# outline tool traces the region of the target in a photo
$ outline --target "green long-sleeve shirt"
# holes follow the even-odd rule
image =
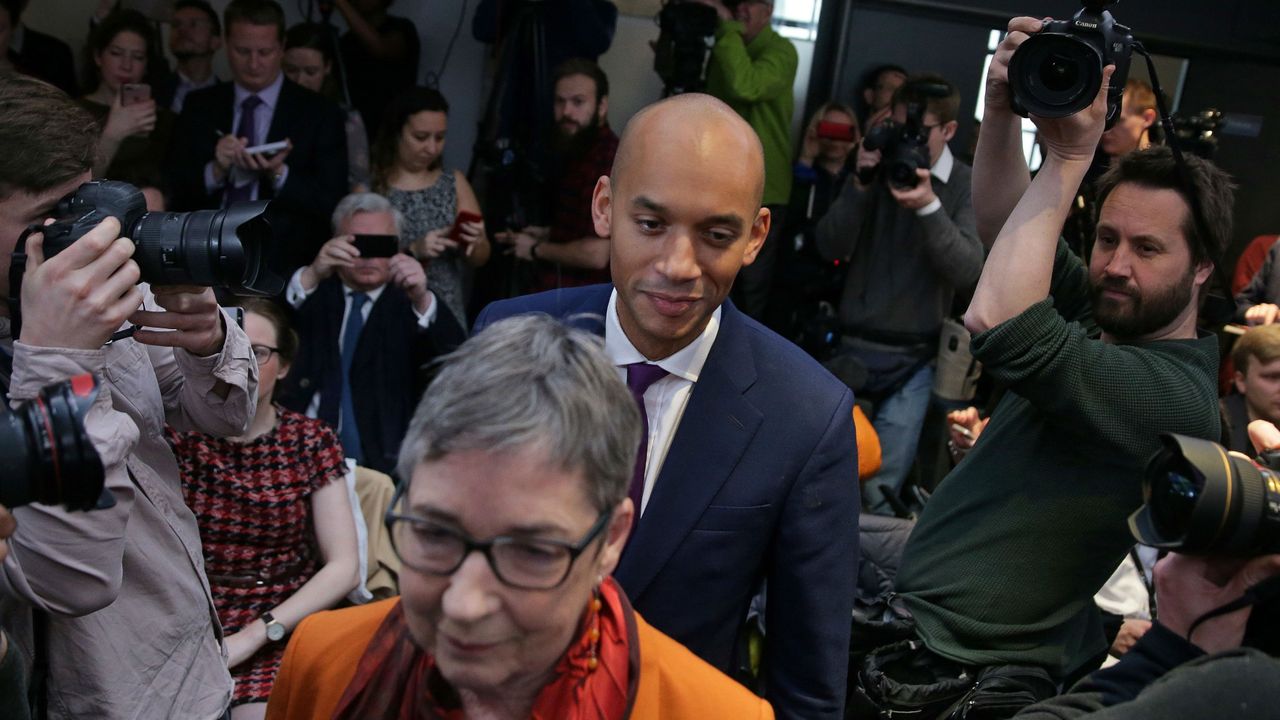
[[[1133,544],[1126,518],[1141,505],[1142,470],[1159,445],[1158,433],[1169,432],[1216,440],[1219,434],[1215,381],[1218,355],[1215,336],[1127,345],[1103,343],[1094,332],[1084,264],[1059,243],[1050,297],[973,339],[970,349],[995,381],[1009,389],[972,452],[937,488],[907,543],[897,583],[927,647],[942,656],[973,665],[1032,663],[1062,675],[1106,649],[1093,597]]]
[[[770,27],[766,27],[749,43],[744,42],[742,23],[732,20],[722,20],[718,25],[707,73],[707,92],[727,103],[754,128],[763,145],[765,160],[765,184],[763,204],[785,204],[789,201],[792,181],[790,135],[790,127],[794,110],[793,86],[798,64],[797,50],[792,43],[778,34]]]

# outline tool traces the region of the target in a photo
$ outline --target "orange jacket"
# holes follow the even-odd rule
[[[312,614],[299,625],[289,643],[267,707],[266,720],[329,720],[350,681],[367,644],[399,598],[394,598],[367,605]],[[635,615],[639,643],[640,671],[637,694],[629,720],[698,720],[720,718],[771,720],[774,714],[767,702],[753,694]]]

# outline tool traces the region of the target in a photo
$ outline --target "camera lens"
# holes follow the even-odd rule
[[[270,226],[263,215],[267,202],[235,204],[224,210],[205,210],[186,213],[155,212],[144,215],[132,230],[132,237],[137,246],[135,257],[144,280],[153,284],[188,284],[229,289],[233,292],[277,293],[279,289],[265,270],[264,256],[273,237]]]
[[[65,382],[47,387],[35,399],[12,412],[0,410],[0,455],[7,461],[6,471],[0,477],[0,504],[12,508],[35,502],[46,504],[60,504],[70,510],[88,510],[100,506],[104,484],[104,471],[99,457],[84,429],[83,420],[98,391],[92,375],[81,375]]]
[[[1042,85],[1054,93],[1064,93],[1068,92],[1079,83],[1079,68],[1074,59],[1062,55],[1056,54],[1044,60],[1040,66],[1040,78]]]
[[[1146,505],[1130,517],[1130,527],[1136,539],[1146,544],[1187,553],[1214,553],[1244,556],[1280,551],[1280,476],[1271,470],[1258,467],[1242,455],[1229,454],[1220,445],[1206,440],[1170,434],[1160,436],[1164,447],[1149,463],[1144,484]]]
[[[1153,509],[1153,518],[1160,533],[1169,537],[1184,536],[1191,523],[1194,509],[1203,489],[1203,478],[1199,477],[1193,479],[1182,472],[1171,469],[1162,476],[1156,478],[1152,483],[1149,503]]]
[[[1103,65],[1101,53],[1090,44],[1073,35],[1047,32],[1028,38],[1015,52],[1009,63],[1009,79],[1012,93],[1023,109],[1030,114],[1050,118],[1065,117],[1080,111],[1090,104],[1101,86]]]

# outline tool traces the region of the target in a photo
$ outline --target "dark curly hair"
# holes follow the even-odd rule
[[[382,192],[386,191],[388,178],[396,160],[400,137],[404,127],[412,116],[420,112],[433,112],[448,113],[448,103],[440,92],[432,88],[417,86],[407,90],[395,98],[386,109],[371,151],[371,160],[374,192]]]

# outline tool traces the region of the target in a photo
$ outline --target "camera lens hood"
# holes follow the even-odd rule
[[[1051,118],[1067,117],[1084,109],[1092,103],[1102,85],[1103,57],[1097,48],[1073,34],[1057,32],[1043,32],[1027,38],[1015,52],[1009,62],[1009,80],[1015,111],[1020,114]]]

